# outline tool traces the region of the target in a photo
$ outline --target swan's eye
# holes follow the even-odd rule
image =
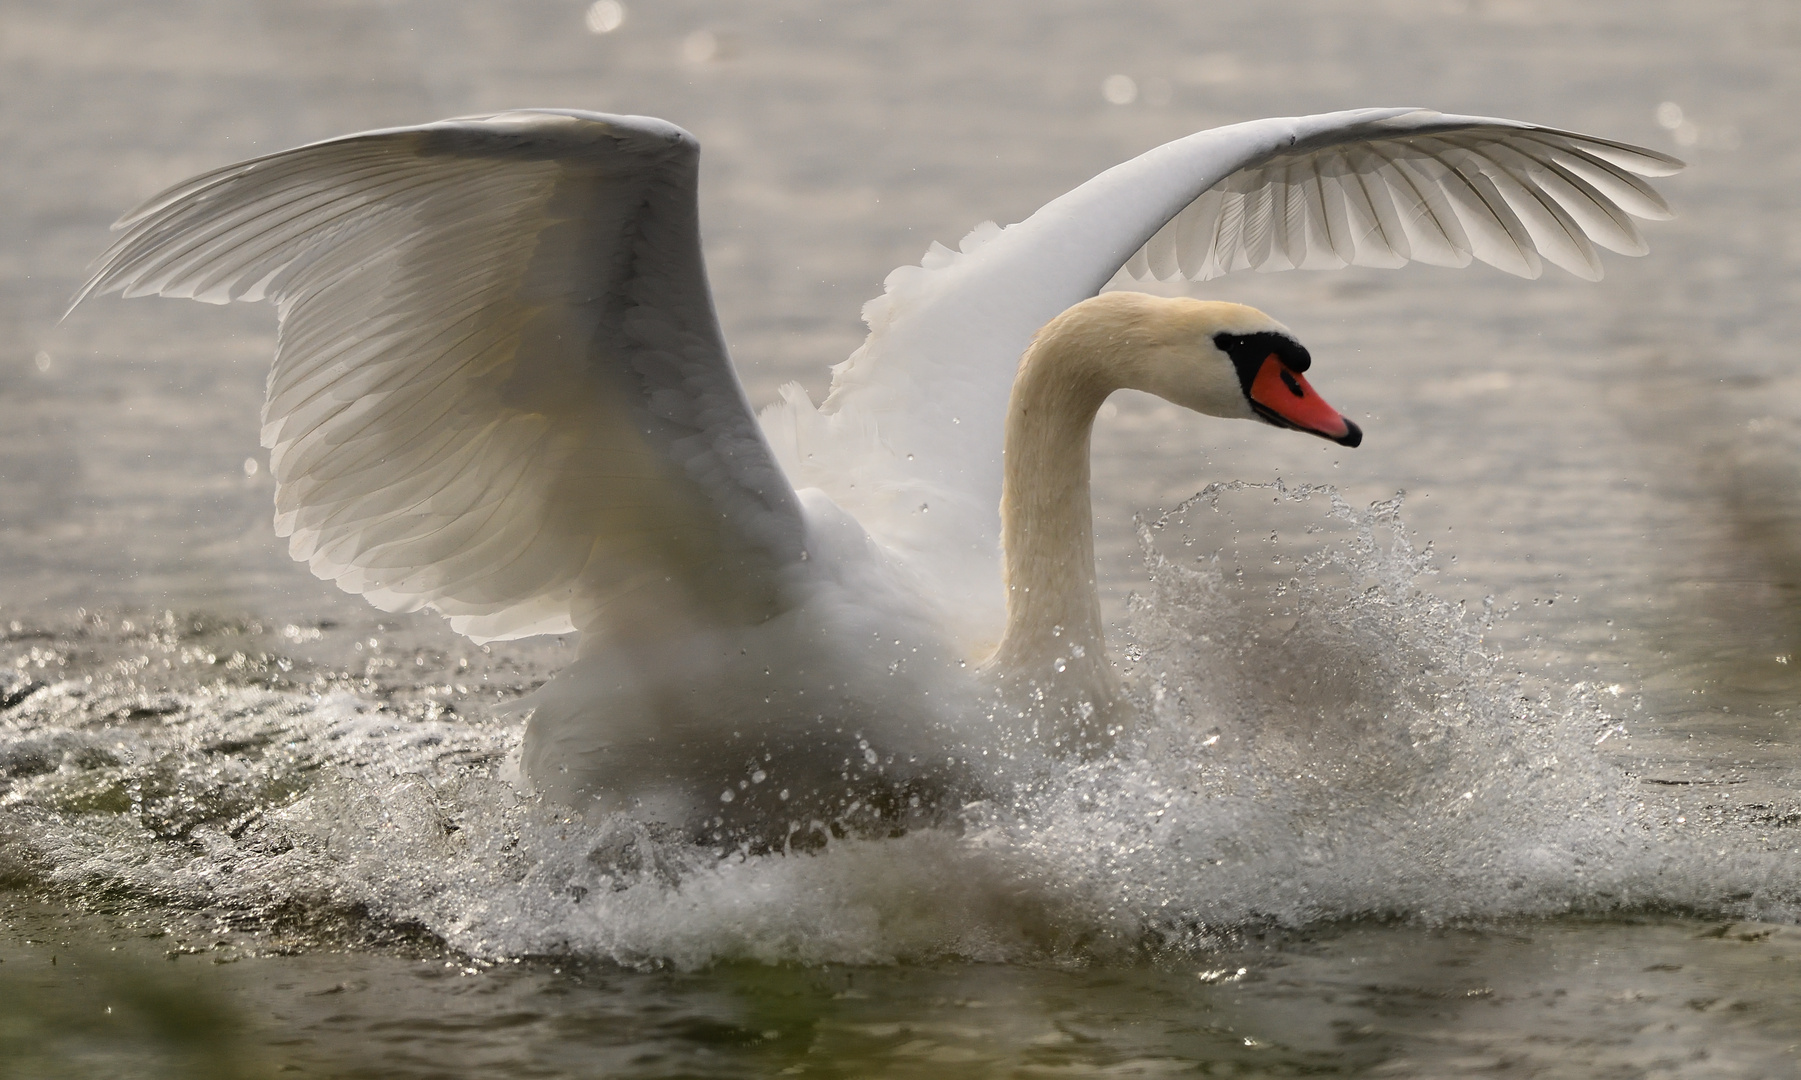
[[[1251,385],[1266,360],[1273,359],[1282,367],[1297,374],[1308,371],[1312,360],[1307,350],[1289,335],[1266,331],[1241,335],[1222,332],[1214,335],[1213,341],[1216,347],[1230,358],[1239,372],[1241,382],[1248,394]]]

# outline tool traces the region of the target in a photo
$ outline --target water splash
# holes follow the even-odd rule
[[[1218,484],[1139,528],[1150,588],[1133,600],[1126,650],[1142,723],[1106,756],[1061,765],[1006,798],[950,809],[943,825],[876,840],[829,829],[811,852],[697,846],[618,815],[591,819],[522,796],[505,775],[519,727],[474,705],[446,708],[427,686],[384,690],[365,679],[290,681],[269,675],[288,659],[219,656],[166,635],[160,647],[203,673],[157,691],[149,654],[106,663],[75,633],[16,643],[0,728],[0,879],[115,908],[166,905],[203,912],[277,938],[387,941],[419,936],[479,958],[578,953],[629,963],[694,967],[723,959],[873,963],[940,958],[1079,963],[1193,953],[1248,929],[1371,916],[1438,921],[1580,910],[1681,909],[1768,920],[1801,919],[1801,832],[1784,819],[1720,811],[1690,822],[1677,801],[1648,794],[1595,746],[1624,725],[1620,700],[1586,681],[1560,687],[1510,672],[1492,643],[1493,608],[1471,612],[1432,593],[1433,552],[1411,545],[1398,498],[1357,510],[1330,489]]]

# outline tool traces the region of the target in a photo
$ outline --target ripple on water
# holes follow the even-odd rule
[[[508,776],[520,725],[491,708],[542,677],[539,660],[462,656],[336,629],[91,620],[43,635],[15,629],[0,730],[0,878],[121,909],[160,905],[203,911],[274,936],[384,941],[420,936],[478,958],[575,953],[633,964],[691,968],[723,960],[877,963],[942,958],[1067,963],[1192,954],[1254,928],[1300,927],[1367,915],[1424,921],[1631,909],[1675,909],[1786,922],[1801,916],[1801,829],[1777,807],[1690,816],[1675,798],[1649,795],[1595,747],[1631,722],[1631,702],[1588,682],[1553,687],[1510,672],[1489,642],[1495,617],[1434,595],[1432,552],[1412,547],[1397,498],[1359,511],[1328,489],[1219,484],[1140,528],[1150,585],[1132,604],[1128,670],[1143,720],[1110,754],[1043,772],[1006,798],[942,809],[937,823],[875,840],[826,823],[807,852],[692,843],[619,815],[589,819],[522,795]],[[314,646],[338,655],[309,665],[290,654]]]

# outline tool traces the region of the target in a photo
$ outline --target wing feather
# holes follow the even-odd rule
[[[1577,153],[1570,148],[1545,139],[1533,139],[1549,149],[1548,157],[1562,168],[1580,177],[1596,188],[1604,197],[1631,216],[1651,220],[1669,220],[1674,213],[1659,193],[1641,178],[1621,169],[1609,161]]]
[[[1443,188],[1471,240],[1474,258],[1516,276],[1535,278],[1542,274],[1542,264],[1526,228],[1487,175],[1455,147],[1440,143],[1435,159],[1447,168],[1442,177]]]
[[[660,624],[758,622],[783,608],[782,574],[801,557],[804,530],[794,496],[757,427],[724,351],[700,257],[694,195],[697,148],[691,136],[658,120],[568,112],[526,111],[350,136],[210,171],[154,197],[119,221],[120,236],[97,263],[76,301],[94,292],[191,297],[209,302],[273,299],[281,320],[261,431],[277,482],[275,527],[313,572],[390,610],[436,609],[477,640],[581,629],[646,634]]]
[[[1356,265],[1358,245],[1349,207],[1349,202],[1342,181],[1346,168],[1337,153],[1322,156],[1316,165],[1325,213],[1325,224],[1333,254],[1341,266]]]
[[[1418,208],[1418,214],[1413,220],[1415,257],[1421,261],[1454,268],[1466,267],[1473,259],[1472,244],[1444,187],[1444,167],[1433,158],[1407,153],[1403,148],[1389,144],[1375,144],[1371,150],[1386,159],[1392,183],[1402,186]]]
[[[1259,176],[1256,185],[1247,185],[1250,190],[1244,195],[1245,203],[1243,257],[1246,268],[1261,269],[1269,259],[1273,248],[1275,207],[1273,197],[1273,186],[1265,176]]]
[[[1331,227],[1331,218],[1326,205],[1327,196],[1336,197],[1336,191],[1329,191],[1323,184],[1316,159],[1298,159],[1290,164],[1290,175],[1299,177],[1301,196],[1298,206],[1304,218],[1300,243],[1304,245],[1296,264],[1299,269],[1337,269],[1349,264],[1340,254]]]
[[[1366,146],[1354,146],[1346,155],[1353,169],[1353,178],[1373,219],[1375,229],[1369,234],[1370,246],[1382,261],[1373,265],[1399,266],[1414,257],[1400,213],[1395,204],[1394,194],[1381,171],[1384,162]]]
[[[1647,249],[1631,222],[1631,216],[1579,177],[1557,164],[1554,157],[1533,143],[1517,148],[1501,145],[1489,147],[1486,157],[1495,162],[1524,187],[1555,204],[1575,227],[1576,235],[1624,254],[1643,254]]]
[[[1603,272],[1595,244],[1631,256],[1647,250],[1633,218],[1668,218],[1668,206],[1640,175],[1664,175],[1681,166],[1672,159],[1618,143],[1510,122],[1420,114],[1418,124],[1347,125],[1340,139],[1315,137],[1303,148],[1266,154],[1220,179],[1164,224],[1123,267],[1128,277],[1203,280],[1247,267],[1265,271],[1350,265],[1396,267],[1411,261],[1462,267],[1476,258],[1519,276],[1536,277],[1545,258],[1581,277],[1595,279]]]
[[[1299,162],[1290,162],[1283,170],[1283,227],[1281,248],[1284,261],[1283,269],[1299,268],[1306,263],[1308,250],[1307,227],[1309,209],[1316,194],[1307,187],[1312,170]]]
[[[1448,141],[1463,148],[1467,161],[1494,185],[1525,227],[1531,242],[1544,257],[1574,274],[1589,280],[1597,280],[1603,275],[1600,261],[1586,235],[1557,201],[1542,187],[1540,171],[1512,164],[1519,156],[1507,154],[1504,146],[1484,143],[1453,135]]]

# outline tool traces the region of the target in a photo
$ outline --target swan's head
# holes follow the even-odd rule
[[[1361,443],[1361,429],[1325,402],[1304,378],[1311,356],[1289,329],[1259,310],[1240,304],[1120,292],[1104,294],[1072,309],[1066,315],[1081,311],[1086,334],[1100,334],[1092,354],[1110,358],[1120,387],[1145,391],[1197,412],[1228,418],[1250,419],[1309,433],[1353,448]]]

